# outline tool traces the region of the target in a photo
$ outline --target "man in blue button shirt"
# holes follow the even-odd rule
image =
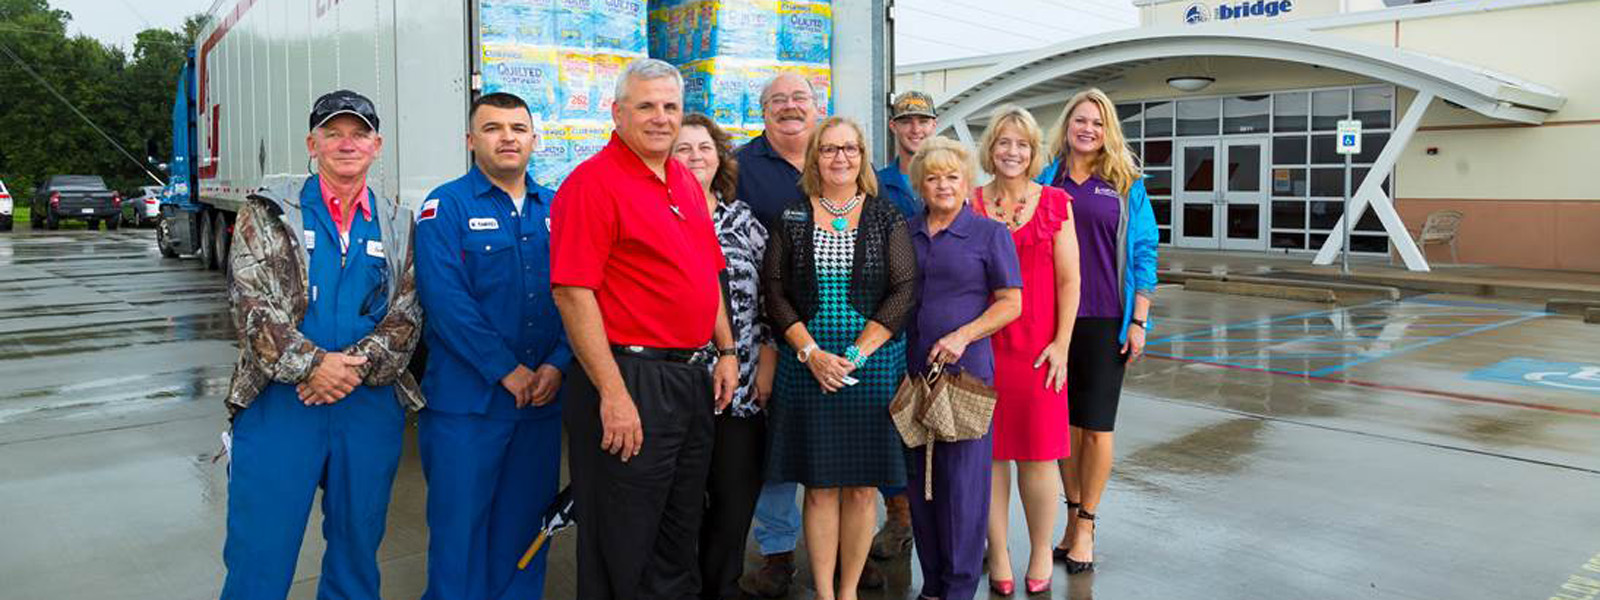
[[[430,405],[419,416],[419,447],[428,490],[427,521],[430,529],[426,600],[542,597],[547,552],[543,550],[526,570],[518,571],[515,564],[539,532],[541,514],[556,494],[559,471],[561,410],[554,399],[572,355],[551,292],[549,265],[549,210],[554,194],[528,177],[528,165],[536,139],[527,105],[515,95],[494,92],[473,102],[467,139],[475,163],[467,174],[434,190],[419,209],[416,228],[417,287],[427,319],[424,336],[430,350],[422,390]]]
[[[876,172],[883,196],[889,199],[909,219],[923,212],[923,201],[916,192],[919,186],[913,185],[906,178],[912,156],[920,149],[923,142],[934,134],[936,119],[936,111],[931,97],[921,91],[905,91],[895,98],[892,103],[889,127],[896,143],[896,155],[894,159]]]

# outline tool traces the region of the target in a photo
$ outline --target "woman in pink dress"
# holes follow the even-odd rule
[[[997,108],[979,145],[981,167],[994,177],[991,183],[976,191],[974,210],[1010,228],[1020,261],[1023,284],[1021,317],[993,336],[997,398],[993,424],[993,470],[989,524],[989,573],[991,589],[1005,596],[1015,590],[1009,551],[1006,546],[1012,463],[1016,463],[1017,481],[1029,530],[1030,554],[1025,579],[1029,594],[1047,592],[1053,567],[1051,543],[1061,482],[1056,462],[1071,455],[1066,390],[1067,355],[1078,303],[1078,254],[1075,227],[1063,224],[1072,219],[1071,197],[1063,190],[1033,182],[1046,163],[1043,134],[1032,115],[1021,107],[1007,105]]]

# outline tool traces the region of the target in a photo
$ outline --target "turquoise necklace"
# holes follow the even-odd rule
[[[837,232],[844,232],[848,224],[847,215],[859,205],[863,197],[858,194],[845,203],[842,207],[835,205],[830,199],[823,197],[819,197],[820,203],[825,210],[834,216],[831,222],[832,228]]]

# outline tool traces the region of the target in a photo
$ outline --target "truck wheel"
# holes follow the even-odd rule
[[[52,211],[46,215],[46,228],[49,230],[58,230],[60,226],[60,219],[58,215]]]
[[[159,253],[166,258],[178,258],[179,254],[171,245],[169,229],[169,225],[163,216],[156,221],[156,237]]]
[[[218,269],[226,273],[230,272],[228,260],[231,240],[226,216],[222,213],[213,213],[213,228],[215,236],[214,246]]]
[[[216,270],[218,265],[215,245],[216,237],[213,230],[213,211],[204,211],[200,217],[200,246],[198,256],[204,269],[209,270]]]

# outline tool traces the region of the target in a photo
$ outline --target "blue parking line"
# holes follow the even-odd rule
[[[1307,373],[1312,376],[1322,376],[1380,359],[1391,357],[1398,354],[1442,343],[1450,340],[1488,331],[1547,316],[1547,313],[1536,313],[1492,324],[1487,324],[1430,341],[1412,345],[1390,351],[1379,356],[1368,357],[1347,363],[1323,368]]]
[[[1360,305],[1312,311],[1279,317],[1275,317],[1248,322],[1223,325],[1223,330],[1256,326],[1300,318],[1305,318],[1368,307],[1391,302],[1387,300],[1379,300]],[[1188,338],[1193,336],[1212,331],[1215,328],[1204,328],[1191,332],[1147,342],[1147,345],[1161,344]]]

